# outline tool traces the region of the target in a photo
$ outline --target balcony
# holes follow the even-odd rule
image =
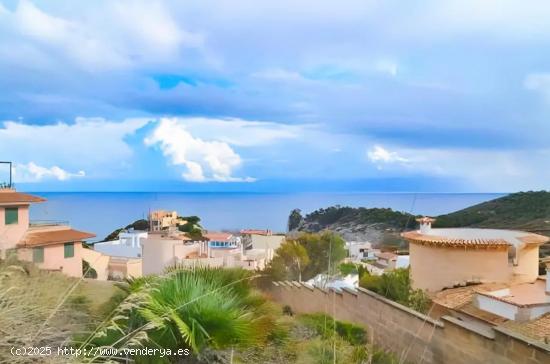
[[[29,224],[30,229],[31,228],[37,228],[55,226],[67,226],[69,225],[69,221],[63,220],[31,220]]]

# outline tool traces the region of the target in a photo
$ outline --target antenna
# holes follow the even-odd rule
[[[9,182],[7,186],[9,188],[13,187],[12,186],[12,162],[10,161],[0,161],[0,164],[8,164],[9,166]]]

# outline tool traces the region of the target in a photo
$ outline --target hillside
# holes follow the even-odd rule
[[[403,245],[398,232],[416,227],[415,216],[405,212],[401,212],[386,208],[356,208],[337,206],[320,209],[302,217],[300,210],[293,210],[289,217],[289,231],[307,231],[314,232],[327,229],[340,233],[347,240],[364,240],[377,241],[383,244],[398,245]],[[515,193],[476,205],[448,214],[436,216],[437,220],[433,227],[471,227],[517,229],[550,235],[550,192],[543,191]]]
[[[317,232],[326,229],[334,231],[340,234],[344,239],[348,240],[365,241],[363,240],[376,241],[381,241],[385,244],[394,245],[400,245],[400,241],[399,232],[406,228],[414,228],[416,225],[415,216],[408,213],[396,211],[389,208],[362,208],[343,207],[339,205],[317,210],[303,217],[300,210],[294,210],[290,213],[288,226],[290,232],[306,231],[309,232]]]
[[[465,226],[489,228],[518,229],[546,234],[550,234],[550,192],[542,191],[521,192],[512,194],[476,205],[445,215],[437,216],[437,220],[434,224],[434,227],[452,227]]]

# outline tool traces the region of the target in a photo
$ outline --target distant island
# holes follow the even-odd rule
[[[385,208],[353,208],[339,205],[317,210],[302,217],[301,210],[296,209],[291,212],[288,221],[289,232],[316,232],[326,229],[337,232],[347,240],[366,240],[382,242],[382,245],[399,246],[403,247],[405,243],[399,236],[400,232],[412,229],[417,226],[415,219],[420,216]],[[436,220],[433,227],[474,227],[524,230],[550,236],[550,192],[544,191],[529,191],[516,193],[478,204],[458,211],[443,215],[435,216]],[[543,249],[546,255],[550,255],[550,248]]]

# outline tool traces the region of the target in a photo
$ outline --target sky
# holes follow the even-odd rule
[[[542,0],[522,1],[509,0],[341,1],[184,1],[0,1],[0,160],[13,161],[16,186],[33,191],[279,191],[508,192],[549,188],[550,182],[550,2]]]

